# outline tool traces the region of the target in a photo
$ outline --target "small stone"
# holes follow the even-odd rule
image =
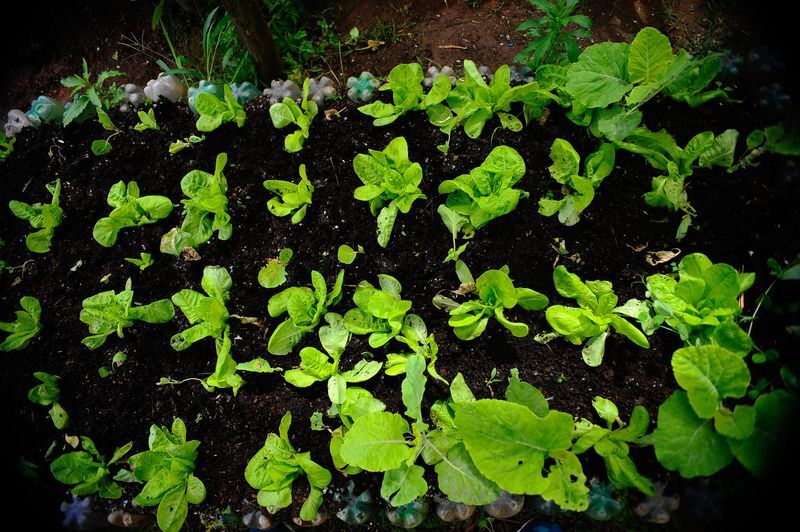
[[[377,512],[378,508],[369,490],[365,490],[359,495],[355,497],[355,483],[351,480],[348,484],[346,494],[334,494],[334,501],[338,502],[347,501],[346,506],[336,513],[337,518],[350,525],[362,525],[370,521]]]
[[[256,87],[251,82],[244,82],[240,84],[232,83],[230,85],[232,94],[239,104],[243,106],[248,102],[256,98],[260,93]]]
[[[27,114],[34,126],[38,126],[38,120],[45,123],[58,122],[62,120],[65,108],[62,104],[51,98],[41,95],[31,102],[31,108]]]
[[[620,513],[623,507],[621,503],[611,495],[615,489],[610,484],[600,482],[597,478],[593,478],[590,482],[589,505],[585,513],[592,519],[600,521],[605,521],[610,519]]]
[[[114,526],[125,528],[139,528],[156,522],[155,517],[151,514],[132,514],[123,510],[114,510],[107,517],[108,522]]]
[[[645,521],[656,524],[664,524],[669,522],[671,517],[671,513],[677,510],[680,504],[680,497],[677,495],[664,495],[666,484],[659,482],[655,482],[655,495],[647,497],[634,508],[634,513]]]
[[[483,507],[489,515],[498,519],[507,519],[516,515],[522,510],[524,503],[524,495],[512,495],[504,491],[503,491],[500,497],[493,502],[485,505]]]
[[[136,107],[140,106],[147,100],[143,89],[135,84],[129,83],[125,85],[124,90],[125,95],[123,102],[120,106],[120,110],[123,112],[127,112]]]
[[[13,109],[8,112],[7,117],[7,121],[4,126],[4,133],[7,138],[11,138],[20,132],[23,128],[32,126],[33,124],[27,115],[22,111],[18,109]]]
[[[418,526],[424,522],[429,511],[429,506],[428,502],[424,500],[417,500],[408,504],[395,508],[386,511],[386,516],[393,525],[406,529],[412,529]]]
[[[423,82],[424,87],[429,88],[433,86],[436,78],[440,75],[446,75],[450,80],[451,86],[455,85],[457,79],[453,70],[450,66],[444,66],[441,70],[435,66],[430,66],[426,72]]]
[[[474,514],[475,508],[474,506],[453,502],[446,498],[442,497],[435,497],[436,505],[436,514],[443,522],[466,521]]]
[[[273,80],[270,85],[270,88],[264,89],[263,95],[269,98],[269,103],[272,105],[283,101],[283,99],[287,97],[299,102],[302,97],[302,91],[292,80]]]
[[[348,88],[347,95],[352,101],[358,101],[367,102],[373,99],[375,90],[380,86],[380,81],[370,73],[365,71],[360,74],[358,78],[354,77],[348,78],[347,85]]]
[[[329,517],[330,517],[326,509],[324,507],[319,509],[317,516],[313,520],[309,521],[305,521],[298,517],[294,517],[293,521],[297,526],[306,527],[315,527],[320,526],[328,521]]]
[[[269,517],[260,511],[254,511],[244,515],[242,519],[244,526],[248,527],[251,531],[256,530],[254,531],[269,530],[273,525]]]
[[[187,93],[187,88],[179,79],[171,75],[166,75],[162,73],[157,79],[149,80],[143,91],[147,98],[155,103],[162,97],[174,103],[180,99],[186,97]]]
[[[324,76],[317,80],[311,77],[309,85],[309,98],[316,102],[318,106],[323,104],[324,100],[333,98],[336,94],[336,90],[333,86],[333,81],[329,78]]]

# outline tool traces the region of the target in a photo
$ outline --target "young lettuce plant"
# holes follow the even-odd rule
[[[413,314],[409,314],[404,317],[401,332],[394,338],[408,347],[411,352],[387,354],[387,360],[385,368],[385,374],[392,376],[400,375],[405,373],[407,361],[412,355],[422,355],[427,362],[427,371],[430,376],[448,385],[446,380],[438,374],[435,366],[439,349],[433,334],[428,334],[426,325],[420,316]]]
[[[587,365],[594,367],[601,365],[604,354],[606,340],[609,334],[609,327],[640,347],[649,348],[649,343],[644,333],[622,317],[623,312],[621,308],[617,307],[618,297],[614,294],[611,283],[607,281],[588,281],[584,283],[578,276],[569,272],[562,264],[554,269],[553,278],[556,289],[561,296],[575,300],[580,308],[557,305],[550,306],[546,312],[546,319],[556,332],[575,345],[579,345],[588,339],[582,350],[582,356]],[[634,305],[638,301],[632,300],[626,303],[625,308]]]
[[[153,130],[157,131],[161,129],[160,128],[156,120],[155,114],[152,108],[146,112],[142,110],[138,111],[137,114],[140,120],[140,122],[133,127],[137,131]]]
[[[141,226],[154,223],[169,216],[173,208],[171,200],[163,196],[154,195],[140,197],[139,187],[135,181],[131,181],[126,185],[123,181],[119,181],[108,191],[107,202],[113,209],[108,217],[101,218],[95,225],[93,229],[93,238],[104,247],[112,247],[117,239],[118,234],[123,228]]]
[[[94,443],[89,437],[81,436],[80,441],[84,450],[64,454],[55,459],[50,465],[50,469],[55,479],[63,484],[72,485],[71,493],[76,496],[84,496],[96,493],[102,498],[111,499],[119,499],[122,495],[122,488],[111,476],[110,467],[121,460],[132,448],[133,443],[129,442],[115,450],[110,460],[106,461],[105,457],[98,451]]]
[[[229,85],[225,83],[224,88],[224,99],[221,100],[212,94],[204,92],[199,93],[195,98],[195,108],[199,116],[196,123],[197,131],[208,132],[214,131],[224,123],[235,122],[237,126],[241,128],[244,124],[246,120],[246,113],[233,94]]]
[[[423,68],[417,63],[395,65],[388,75],[387,82],[380,87],[381,91],[392,90],[393,103],[386,103],[378,101],[359,107],[360,112],[374,118],[373,126],[384,126],[392,123],[401,116],[410,111],[423,111],[431,106],[439,104],[449,95],[451,88],[451,82],[447,75],[441,74],[437,76],[429,92],[425,94],[422,86],[424,79]]]
[[[737,163],[728,168],[728,172],[733,172],[740,168],[754,167],[760,164],[758,160],[764,153],[771,153],[796,157],[800,156],[800,134],[795,123],[787,132],[783,125],[778,124],[761,129],[754,130],[746,137],[746,150]]]
[[[450,315],[449,324],[458,338],[467,341],[475,339],[483,333],[492,316],[515,337],[526,337],[530,329],[525,324],[508,320],[505,316],[505,310],[514,308],[519,304],[524,310],[532,311],[544,309],[549,301],[546,296],[529,288],[515,287],[508,275],[509,268],[505,265],[499,270],[487,270],[475,280],[465,263],[459,260],[456,264],[456,271],[465,293],[477,293],[478,298],[460,304],[453,300],[442,296],[437,296],[434,301],[435,305],[449,309]]]
[[[318,107],[316,103],[308,98],[310,81],[307,77],[303,84],[303,96],[300,106],[290,97],[285,97],[282,102],[272,105],[269,110],[270,116],[274,127],[281,129],[291,124],[296,125],[299,129],[286,136],[284,140],[284,149],[291,154],[302,150],[305,141],[309,136],[310,127],[313,120],[318,113]]]
[[[10,333],[0,344],[0,351],[8,351],[24,349],[30,342],[41,330],[41,305],[37,298],[30,296],[23,296],[20,301],[21,310],[16,311],[16,320],[13,322],[0,322],[0,331]]]
[[[524,161],[517,151],[507,146],[499,146],[494,148],[480,166],[471,170],[469,174],[462,174],[451,180],[443,181],[438,188],[439,194],[448,194],[445,208],[440,207],[439,212],[443,219],[447,217],[453,219],[458,215],[463,219],[460,223],[446,223],[453,233],[456,226],[469,238],[478,230],[496,218],[512,212],[516,207],[520,199],[529,197],[529,193],[512,187],[525,175],[526,170]]]
[[[164,235],[161,240],[160,248],[163,253],[177,255],[187,248],[195,248],[209,240],[216,230],[220,240],[227,240],[231,237],[233,228],[227,209],[228,204],[227,191],[227,180],[223,172],[227,159],[227,153],[221,153],[216,157],[215,171],[213,175],[200,170],[192,170],[181,179],[181,189],[188,198],[180,201],[184,206],[184,219],[180,228],[174,228]]]
[[[359,360],[351,370],[340,372],[340,359],[350,339],[350,333],[345,327],[343,318],[339,314],[333,313],[327,313],[324,318],[328,325],[320,327],[319,334],[320,342],[327,355],[313,347],[305,347],[300,352],[301,363],[298,368],[288,370],[284,375],[286,381],[297,387],[306,388],[318,382],[327,382],[328,394],[332,404],[339,405],[345,402],[348,383],[356,383],[365,382],[380,372],[383,366],[381,362],[364,360]]]
[[[369,154],[357,154],[353,162],[355,172],[364,184],[356,189],[354,193],[355,199],[369,202],[372,215],[377,217],[377,239],[380,246],[385,248],[388,244],[399,211],[407,215],[415,199],[427,199],[419,188],[423,175],[422,169],[419,163],[412,163],[408,157],[408,146],[404,137],[399,137],[392,140],[383,151],[369,150]]]
[[[330,483],[332,479],[330,472],[312,460],[309,452],[298,453],[289,441],[289,431],[292,420],[291,412],[286,412],[280,422],[278,434],[272,433],[268,434],[264,445],[249,461],[245,470],[245,478],[250,486],[258,490],[257,500],[259,504],[265,507],[270,514],[292,505],[292,486],[297,477],[306,476],[311,491],[300,509],[300,518],[305,521],[313,521],[316,517],[323,501],[322,492]]]
[[[41,383],[28,390],[28,398],[31,402],[45,406],[51,406],[48,414],[57,429],[62,430],[66,428],[69,422],[69,416],[59,402],[60,396],[60,390],[58,382],[61,377],[44,372],[36,372],[32,375]]]
[[[268,289],[275,288],[286,283],[286,268],[293,256],[293,250],[290,248],[283,248],[279,253],[278,258],[270,258],[265,266],[258,271],[258,281],[261,286]]]
[[[142,490],[134,499],[140,507],[150,507],[158,505],[157,514],[157,524],[162,532],[179,532],[188,514],[188,504],[200,504],[205,500],[206,489],[202,481],[193,475],[200,440],[187,440],[185,423],[177,417],[172,424],[171,430],[154,424],[150,428],[148,444],[150,450],[131,456],[128,460],[134,480],[146,483]]]
[[[552,178],[562,186],[563,199],[553,199],[553,192],[548,192],[547,196],[539,199],[539,213],[545,216],[551,216],[558,213],[558,218],[561,223],[567,226],[575,225],[579,221],[581,213],[587,208],[594,198],[595,190],[614,168],[615,152],[614,145],[607,143],[602,144],[598,150],[587,157],[585,163],[584,176],[579,174],[580,166],[580,156],[569,142],[563,139],[556,139],[551,146],[550,157],[553,163],[548,169]]]
[[[31,227],[38,230],[26,236],[26,248],[35,253],[46,253],[50,250],[55,228],[62,224],[63,216],[63,211],[60,205],[61,182],[58,178],[54,185],[48,183],[46,187],[52,198],[50,204],[43,204],[39,203],[31,204],[14,200],[10,201],[9,206],[12,213],[18,218],[29,222]]]
[[[296,184],[288,181],[280,180],[264,180],[263,185],[268,191],[277,195],[266,202],[269,212],[278,217],[282,217],[292,214],[291,222],[296,225],[303,220],[306,214],[307,208],[311,205],[314,188],[307,177],[305,164],[301,164],[299,168],[300,182]]]
[[[7,138],[4,132],[0,131],[0,163],[6,160],[10,155],[13,151],[16,140],[16,137]]]
[[[133,299],[132,280],[128,279],[122,292],[116,293],[112,290],[99,293],[83,300],[80,315],[80,320],[89,326],[89,331],[91,335],[84,338],[81,342],[91,349],[97,349],[105,343],[107,337],[114,333],[123,339],[123,330],[133,325],[134,321],[141,321],[153,324],[161,324],[172,320],[174,316],[174,305],[167,299],[162,299],[146,305],[133,306]]]
[[[369,334],[368,343],[373,349],[384,345],[401,332],[405,316],[412,306],[411,301],[401,299],[401,293],[402,287],[399,281],[393,277],[385,274],[378,274],[380,288],[376,288],[367,281],[362,281],[358,284],[354,293],[353,300],[357,307],[348,311],[344,317],[346,329],[354,334],[359,335]]]
[[[110,141],[114,137],[122,133],[121,129],[115,125],[107,113],[102,108],[97,108],[96,111],[98,121],[104,130],[112,132],[104,139],[97,139],[92,142],[90,148],[93,154],[98,157],[106,155],[112,151],[113,147]]]
[[[329,307],[336,305],[341,299],[344,276],[344,270],[340,270],[333,287],[328,291],[324,277],[317,271],[311,271],[311,278],[313,289],[308,287],[290,287],[272,296],[268,302],[268,313],[273,318],[288,313],[288,318],[276,327],[269,339],[267,348],[269,353],[273,355],[288,355],[292,350],[308,332],[314,331],[322,318],[327,312]]]

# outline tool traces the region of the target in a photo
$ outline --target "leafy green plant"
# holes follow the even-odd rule
[[[273,126],[280,130],[291,124],[296,125],[299,129],[286,136],[284,140],[284,149],[291,154],[302,150],[305,141],[309,136],[310,126],[318,112],[318,107],[315,101],[308,99],[310,81],[307,77],[303,84],[303,96],[300,106],[288,96],[282,101],[271,106],[269,111]]]
[[[369,334],[368,343],[373,349],[384,345],[401,331],[406,313],[410,310],[412,305],[411,301],[401,299],[400,295],[402,287],[399,281],[393,277],[385,274],[378,274],[379,288],[375,287],[367,281],[361,281],[357,286],[354,293],[353,300],[357,307],[348,311],[344,317],[346,329],[354,334],[359,335]]]
[[[285,248],[280,251],[278,258],[269,259],[265,267],[260,269],[258,275],[258,283],[265,288],[269,289],[278,287],[286,282],[286,267],[293,256],[293,250],[289,248]]]
[[[232,285],[232,279],[229,273],[223,266],[205,266],[200,284],[207,296],[190,289],[183,289],[172,296],[171,300],[182,312],[192,326],[174,335],[170,341],[171,346],[177,351],[185,350],[194,343],[208,337],[216,339],[222,339],[227,327],[227,322],[230,315],[226,307]]]
[[[547,216],[551,216],[557,213],[559,221],[563,224],[569,226],[576,224],[580,218],[580,214],[587,208],[594,198],[595,190],[614,168],[615,152],[614,145],[607,143],[602,144],[599,149],[586,158],[584,172],[585,176],[580,175],[580,157],[570,143],[563,139],[556,139],[551,146],[550,157],[553,163],[548,169],[552,178],[562,186],[563,199],[553,199],[552,191],[539,200],[539,213]]]
[[[16,137],[7,138],[4,132],[0,132],[0,162],[1,162],[8,158],[13,151],[16,140]]]
[[[475,280],[466,264],[459,260],[456,264],[456,271],[463,288],[463,294],[477,293],[478,298],[459,303],[443,296],[437,296],[434,302],[437,306],[448,308],[451,316],[448,322],[459,339],[468,341],[478,338],[485,330],[492,316],[515,337],[526,337],[529,331],[528,325],[511,321],[505,317],[505,311],[512,309],[518,305],[529,311],[541,310],[547,306],[549,301],[546,296],[529,288],[515,287],[508,275],[509,268],[505,266],[498,270],[487,270]]]
[[[220,127],[223,123],[235,122],[238,127],[242,127],[246,120],[246,114],[242,107],[235,98],[229,85],[225,84],[223,88],[224,92],[224,100],[221,100],[212,94],[204,92],[197,94],[195,101],[195,108],[199,116],[196,123],[197,130],[204,132],[210,132],[215,130]]]
[[[98,157],[106,155],[112,151],[113,147],[110,141],[114,137],[122,133],[122,130],[115,125],[107,113],[101,108],[97,108],[96,111],[99,123],[100,123],[104,130],[112,132],[109,136],[104,139],[97,139],[92,142],[90,148],[93,154]]]
[[[112,78],[125,76],[125,73],[114,70],[103,71],[98,75],[96,80],[92,81],[86,60],[82,59],[82,74],[70,76],[61,80],[62,85],[71,89],[70,97],[77,95],[72,104],[65,112],[63,118],[63,125],[66,126],[83,114],[89,105],[97,109],[107,110],[124,99],[124,91],[114,81],[106,87],[106,81]]]
[[[752,131],[746,138],[746,151],[737,163],[729,168],[729,172],[742,168],[758,166],[760,157],[766,153],[771,153],[789,156],[800,156],[800,135],[797,124],[793,124],[788,132],[782,125],[776,125]]]
[[[168,299],[162,299],[146,305],[133,306],[133,298],[132,281],[128,279],[122,292],[116,293],[112,290],[99,293],[83,300],[80,315],[80,320],[89,326],[90,336],[83,338],[82,343],[91,349],[97,349],[105,343],[107,337],[114,333],[123,339],[123,330],[133,325],[134,321],[142,321],[148,323],[157,324],[166,323],[174,318],[174,306]]]
[[[442,103],[451,91],[451,83],[448,76],[441,74],[437,76],[429,92],[425,94],[422,86],[424,78],[423,69],[418,63],[399,64],[390,71],[386,83],[381,86],[379,90],[383,91],[392,90],[393,103],[386,103],[378,101],[358,107],[360,112],[374,118],[373,126],[384,126],[392,123],[401,116],[410,111],[425,111],[428,107]]]
[[[155,263],[154,262],[151,253],[141,252],[140,254],[140,258],[125,258],[124,260],[138,267],[142,271],[143,271]]]
[[[95,225],[93,229],[93,238],[104,247],[112,247],[116,241],[119,231],[125,228],[145,225],[154,223],[169,216],[173,207],[171,200],[163,196],[154,195],[141,197],[138,185],[135,181],[131,181],[126,185],[124,181],[119,181],[110,188],[107,198],[107,204],[113,208],[108,217],[101,218]]]
[[[259,504],[267,508],[271,514],[292,504],[292,486],[297,477],[306,476],[310,487],[310,493],[300,509],[300,518],[306,521],[314,520],[322,503],[322,492],[330,483],[332,478],[330,472],[312,460],[309,452],[299,453],[290,443],[288,434],[292,420],[291,412],[286,412],[280,422],[278,434],[269,433],[264,445],[247,464],[245,471],[245,478],[250,486],[259,491],[257,498]]]
[[[41,383],[28,390],[28,398],[30,401],[43,406],[51,406],[48,412],[48,414],[56,428],[62,430],[66,428],[69,422],[69,416],[59,402],[60,396],[60,390],[58,382],[61,377],[44,372],[36,372],[32,375]]]
[[[337,260],[341,263],[346,265],[350,265],[356,260],[357,254],[361,254],[365,253],[363,246],[359,245],[354,249],[350,246],[346,244],[343,244],[338,247],[337,252]]]
[[[345,327],[343,318],[338,314],[330,312],[325,315],[325,320],[328,325],[320,327],[319,334],[320,342],[327,355],[314,347],[305,347],[299,353],[301,360],[299,367],[285,371],[285,380],[296,387],[306,388],[317,382],[327,382],[328,394],[329,398],[333,404],[340,405],[345,402],[348,383],[356,383],[365,382],[380,372],[384,364],[373,360],[360,359],[352,369],[344,372],[340,371],[340,359],[350,340],[350,333]]]
[[[72,495],[81,496],[90,495],[96,493],[102,498],[111,499],[119,499],[122,495],[122,488],[111,476],[110,467],[121,460],[132,448],[133,443],[129,442],[115,450],[110,460],[106,461],[105,457],[98,451],[94,443],[89,437],[81,436],[80,441],[84,450],[64,454],[55,459],[50,465],[51,472],[57,481],[69,485],[75,485],[71,490]]]
[[[227,153],[220,153],[216,159],[214,175],[200,170],[192,170],[181,179],[181,189],[188,198],[180,201],[184,206],[184,218],[181,227],[172,229],[162,237],[160,247],[163,253],[177,255],[187,248],[194,248],[208,241],[216,230],[219,240],[227,240],[232,236],[233,227],[228,213],[227,183],[223,170],[227,162]]]
[[[196,135],[191,135],[183,139],[180,139],[171,143],[170,142],[169,151],[170,155],[174,155],[185,149],[190,147],[205,140],[205,135],[198,136]]]
[[[185,423],[177,417],[172,424],[171,430],[154,424],[150,428],[148,446],[150,450],[131,456],[128,460],[134,479],[146,483],[142,490],[133,500],[141,507],[157,506],[157,524],[163,532],[179,532],[188,514],[188,504],[200,504],[205,500],[206,490],[202,481],[193,475],[200,440],[187,440]]]
[[[369,154],[357,154],[353,162],[354,170],[363,184],[354,191],[355,199],[369,202],[371,213],[377,217],[377,237],[379,245],[385,248],[388,244],[399,211],[407,215],[415,199],[427,199],[419,188],[423,175],[422,169],[419,163],[412,163],[408,157],[408,146],[404,137],[399,137],[392,140],[383,151],[369,150]]]
[[[153,130],[157,131],[161,129],[157,123],[154,112],[152,108],[146,112],[142,110],[138,111],[137,114],[140,120],[140,122],[133,127],[137,131]]]
[[[580,50],[577,39],[591,39],[592,20],[587,16],[578,14],[573,14],[580,0],[529,0],[532,6],[544,14],[540,19],[531,19],[518,26],[517,31],[525,34],[531,39],[525,48],[514,57],[514,61],[525,65],[534,70],[543,64],[560,62],[566,59],[571,62],[577,60]]]
[[[61,224],[63,219],[63,211],[60,205],[61,182],[58,178],[54,185],[48,183],[46,187],[52,198],[49,204],[36,203],[32,205],[24,202],[13,200],[8,203],[12,214],[18,218],[29,222],[31,227],[38,230],[26,236],[26,248],[35,253],[46,253],[50,250],[55,228]]]
[[[529,197],[528,192],[513,187],[525,174],[526,170],[524,161],[517,151],[507,146],[499,146],[494,148],[480,166],[471,170],[468,174],[459,175],[455,179],[443,181],[438,188],[439,194],[448,194],[445,208],[440,207],[439,212],[443,220],[454,236],[461,230],[465,238],[471,238],[475,230],[480,229],[494,219],[512,212],[517,206],[519,199]]]
[[[41,330],[42,326],[40,321],[41,317],[41,305],[37,298],[30,296],[23,296],[20,301],[21,310],[16,311],[16,320],[13,322],[0,322],[0,331],[10,333],[0,344],[0,351],[9,351],[22,349],[26,347],[30,342]]]
[[[408,314],[404,317],[402,327],[395,339],[408,347],[411,352],[394,352],[387,354],[387,361],[385,367],[385,374],[392,376],[404,374],[408,360],[412,355],[421,355],[427,362],[427,371],[430,376],[448,385],[446,380],[438,374],[435,366],[439,349],[433,334],[428,334],[426,325],[420,316],[413,314]]]
[[[290,287],[272,296],[268,302],[268,313],[273,318],[288,313],[287,319],[277,326],[270,337],[267,348],[269,353],[275,355],[287,355],[298,344],[305,334],[315,330],[323,316],[328,312],[328,308],[335,305],[341,300],[344,277],[344,270],[340,270],[332,288],[328,291],[324,277],[317,271],[311,271],[311,278],[313,289],[305,286],[301,287]]]
[[[649,348],[649,343],[643,332],[619,315],[624,313],[617,307],[618,297],[614,294],[611,283],[607,281],[588,281],[584,283],[578,276],[569,272],[562,264],[554,269],[553,278],[556,289],[561,296],[575,300],[580,308],[555,305],[548,307],[546,314],[547,321],[556,332],[575,345],[579,345],[588,340],[582,351],[583,358],[587,365],[595,367],[600,365],[604,356],[606,340],[609,334],[609,327],[640,347]],[[630,300],[625,306],[633,305],[636,300]]]
[[[676,274],[654,274],[646,278],[648,296],[652,303],[652,329],[663,326],[671,329],[680,335],[681,339],[689,344],[717,344],[741,356],[747,355],[754,345],[748,334],[737,325],[736,319],[742,312],[739,302],[740,295],[753,285],[754,273],[740,273],[730,265],[722,263],[715,264],[706,256],[698,252],[685,256],[680,262]]]
[[[280,180],[264,180],[263,185],[268,191],[278,195],[267,201],[267,209],[275,216],[282,217],[292,215],[291,220],[292,224],[299,224],[304,218],[308,208],[311,204],[314,188],[306,175],[306,164],[301,164],[299,168],[300,182],[296,184],[288,181]]]

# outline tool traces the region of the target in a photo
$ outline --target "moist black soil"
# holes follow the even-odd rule
[[[448,156],[436,150],[445,138],[419,113],[408,114],[389,127],[377,128],[350,103],[342,100],[327,104],[340,112],[330,120],[317,116],[304,150],[294,155],[283,151],[284,131],[271,126],[267,102],[260,99],[248,105],[244,128],[227,123],[200,143],[173,156],[168,154],[169,143],[194,133],[194,118],[186,107],[165,103],[154,105],[160,131],[136,132],[134,115],[110,114],[124,132],[112,138],[113,151],[101,159],[90,154],[90,141],[108,136],[95,121],[67,128],[45,126],[19,134],[14,153],[0,168],[0,200],[47,201],[45,184],[60,177],[65,221],[56,231],[51,253],[34,255],[25,248],[26,223],[0,208],[4,246],[0,255],[15,271],[1,275],[3,320],[9,319],[21,295],[38,296],[43,308],[43,331],[25,350],[6,353],[0,374],[14,461],[20,456],[40,467],[40,483],[32,488],[44,505],[68,495],[49,475],[45,453],[55,441],[53,457],[70,450],[41,407],[25,400],[36,370],[61,375],[61,403],[70,415],[69,434],[90,436],[104,454],[132,439],[135,453],[146,449],[148,427],[182,417],[190,438],[202,441],[196,474],[209,488],[206,502],[189,512],[211,518],[227,507],[237,511],[256,508],[255,491],[244,481],[244,467],[288,409],[293,415],[291,442],[333,472],[326,432],[312,432],[308,419],[329,406],[324,384],[301,390],[285,383],[281,375],[244,375],[247,382],[235,398],[228,389],[209,394],[196,383],[157,387],[159,378],[203,377],[214,371],[213,341],[201,341],[181,353],[171,349],[168,338],[188,325],[182,316],[162,326],[137,323],[93,352],[79,343],[89,330],[79,319],[82,299],[107,289],[121,290],[130,276],[137,304],[167,298],[184,287],[198,290],[205,265],[224,265],[234,277],[229,312],[261,319],[262,327],[231,320],[234,358],[240,362],[261,356],[285,370],[298,363],[297,351],[285,357],[268,356],[265,342],[281,320],[267,316],[267,299],[278,290],[266,290],[257,283],[257,271],[286,246],[294,250],[286,286],[310,284],[310,271],[318,270],[330,281],[345,267],[345,297],[334,310],[341,313],[352,307],[352,288],[361,280],[375,281],[380,272],[395,276],[441,346],[437,370],[449,381],[460,371],[478,397],[502,396],[511,367],[545,394],[553,408],[595,420],[590,400],[597,394],[614,400],[626,420],[634,406],[641,403],[654,419],[659,406],[676,387],[670,367],[670,355],[681,343],[669,331],[656,332],[647,351],[612,335],[602,367],[590,368],[583,363],[579,348],[559,339],[542,346],[532,336],[549,330],[543,312],[512,312],[509,317],[529,324],[532,335],[518,340],[494,323],[474,342],[458,342],[447,322],[447,314],[431,305],[434,295],[459,287],[452,263],[442,264],[452,239],[436,213],[438,184],[480,164],[494,146],[505,144],[520,151],[528,171],[518,186],[531,194],[515,211],[480,229],[463,257],[475,273],[507,265],[516,284],[546,293],[553,303],[565,303],[553,289],[553,264],[562,263],[582,278],[611,280],[621,301],[644,297],[643,277],[672,270],[670,263],[652,267],[645,262],[645,252],[680,248],[681,256],[697,251],[758,275],[756,283],[744,298],[745,314],[753,313],[757,296],[770,284],[766,259],[792,260],[800,250],[797,225],[799,176],[794,161],[766,155],[761,166],[730,174],[720,170],[698,170],[689,180],[689,197],[699,214],[684,242],[673,239],[681,215],[645,206],[642,197],[655,173],[641,157],[618,150],[616,166],[577,225],[569,228],[536,213],[536,199],[557,187],[548,174],[550,144],[557,137],[568,139],[583,156],[596,149],[596,140],[554,108],[544,125],[533,124],[517,134],[504,130],[493,120],[476,141],[454,133]],[[234,228],[230,241],[214,239],[198,248],[201,260],[191,261],[158,253],[160,235],[181,222],[181,209],[156,225],[124,230],[113,248],[102,248],[92,237],[92,225],[111,210],[105,200],[109,187],[119,180],[137,180],[143,194],[164,194],[177,203],[181,199],[180,180],[191,169],[213,170],[216,155],[228,153],[229,208]],[[398,135],[408,139],[410,159],[423,165],[426,200],[418,201],[408,215],[399,215],[388,249],[377,246],[374,220],[367,205],[352,198],[359,181],[351,168],[354,155],[383,147]],[[683,145],[696,132],[734,127],[744,134],[769,124],[767,115],[746,98],[755,86],[736,87],[746,103],[725,105],[716,102],[695,110],[668,101],[648,104],[644,120],[651,129],[667,128]],[[302,162],[315,188],[313,202],[302,224],[269,215],[264,179],[296,180]],[[401,411],[400,378],[381,374],[364,385],[392,411]],[[660,469],[650,448],[633,453],[642,471],[678,490],[683,483]],[[789,340],[784,328],[755,323],[759,346],[788,352]],[[350,267],[336,261],[337,247],[345,243],[366,248]],[[354,364],[368,347],[363,337],[354,337],[343,358],[345,367]],[[742,470],[733,465],[721,478],[728,484],[754,487]],[[447,388],[429,378],[424,405],[447,396]],[[123,259],[151,252],[156,264],[143,272]],[[121,350],[128,360],[106,379],[97,374]],[[306,489],[297,481],[295,506],[279,514],[280,519],[297,515]],[[335,511],[330,492],[342,491],[349,480],[336,472],[325,505]],[[379,486],[380,476],[363,474],[353,478],[358,489]],[[562,238],[572,259],[558,255],[556,238]],[[586,473],[603,475],[602,465],[588,461]],[[597,528],[579,516],[560,521]],[[319,344],[310,334],[301,345]],[[494,368],[500,382],[487,383]],[[373,352],[380,361],[387,348]],[[326,527],[342,526],[334,517]],[[127,489],[124,504],[136,493]]]

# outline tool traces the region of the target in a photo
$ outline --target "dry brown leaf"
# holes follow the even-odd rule
[[[671,260],[680,255],[681,250],[677,248],[673,248],[672,250],[655,251],[649,252],[645,255],[645,260],[649,265],[654,266],[667,262]]]

